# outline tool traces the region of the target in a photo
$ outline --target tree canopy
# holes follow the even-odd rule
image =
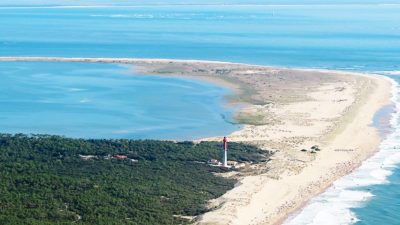
[[[212,158],[221,158],[221,143],[213,142],[203,142],[199,143],[146,140],[97,140],[75,139],[46,135],[0,134],[0,224],[69,224],[73,222],[80,224],[172,224],[187,223],[186,220],[173,215],[195,216],[207,211],[205,205],[208,200],[217,198],[233,187],[236,180],[213,175],[213,172],[226,172],[225,168],[207,166],[204,162]],[[268,159],[269,153],[250,145],[229,142],[229,159],[241,162],[257,162]],[[92,155],[90,159],[84,160],[79,155]],[[106,156],[125,155],[126,159]]]

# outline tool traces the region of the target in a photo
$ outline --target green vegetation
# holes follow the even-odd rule
[[[154,72],[157,72],[155,73],[162,74],[171,74],[174,72],[167,70],[159,70]]]
[[[195,216],[207,211],[205,205],[207,200],[219,197],[228,190],[232,188],[236,181],[213,175],[213,172],[225,172],[224,168],[207,166],[204,162],[212,158],[221,158],[221,143],[213,142],[203,142],[196,145],[191,142],[179,142],[144,140],[96,140],[74,139],[45,135],[16,135],[0,134],[0,224],[69,224],[73,223],[82,224],[184,224],[189,222],[173,215]],[[242,162],[260,162],[268,159],[268,153],[249,145],[229,143],[229,158]],[[107,158],[108,155],[114,156],[118,154],[125,155],[127,159]],[[94,155],[91,159],[84,160],[78,155]],[[130,159],[139,160],[134,163]]]
[[[267,123],[263,120],[265,120],[265,116],[261,114],[255,114],[257,113],[252,114],[248,113],[239,113],[235,115],[234,118],[240,124],[256,125],[257,126],[262,125],[266,125]]]
[[[227,101],[234,104],[238,104],[247,103],[257,105],[264,105],[269,103],[258,101],[253,98],[257,93],[254,88],[247,84],[242,81],[241,81],[236,78],[221,76],[217,77],[219,78],[226,81],[226,82],[234,84],[239,86],[239,92],[226,96]]]

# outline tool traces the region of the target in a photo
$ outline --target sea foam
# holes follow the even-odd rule
[[[364,206],[366,202],[374,196],[363,187],[388,183],[387,177],[391,175],[393,168],[396,168],[400,162],[400,146],[395,145],[400,142],[400,128],[399,121],[400,113],[399,92],[400,90],[399,85],[394,79],[386,78],[391,82],[392,88],[392,95],[391,100],[395,105],[395,109],[391,116],[390,125],[394,129],[379,146],[379,150],[375,155],[363,162],[361,166],[349,175],[345,176],[334,182],[332,186],[323,193],[311,199],[307,205],[300,211],[292,215],[285,221],[284,225],[319,224],[329,225],[346,224],[353,224],[359,221],[354,212],[351,211],[351,208],[359,208]]]

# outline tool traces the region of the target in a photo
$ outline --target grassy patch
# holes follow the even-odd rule
[[[251,114],[243,113],[239,113],[233,117],[233,118],[241,124],[256,125],[266,125],[265,118],[266,116],[262,114]]]

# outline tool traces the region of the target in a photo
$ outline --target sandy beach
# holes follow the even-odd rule
[[[23,57],[0,57],[0,61],[58,61],[81,62],[118,63],[134,64],[133,70],[137,73],[145,75],[161,75],[189,77],[215,83],[234,90],[234,94],[227,97],[227,105],[241,105],[241,110],[234,115],[235,120],[245,125],[243,129],[227,136],[230,141],[251,143],[263,149],[273,151],[274,155],[269,162],[249,166],[239,173],[229,174],[238,178],[239,182],[236,187],[209,204],[213,210],[196,218],[196,224],[280,224],[291,213],[303,206],[309,199],[325,190],[336,180],[352,171],[376,151],[381,139],[377,129],[370,126],[375,113],[384,106],[390,104],[390,82],[381,76],[331,71],[303,70],[218,62],[190,60],[85,58]],[[221,140],[221,136],[203,139],[204,140]]]
[[[276,128],[281,130],[281,134],[273,129],[254,129],[259,138],[266,137],[269,133],[273,133],[273,138],[267,137],[267,141],[276,140],[303,135],[306,140],[298,142],[296,148],[308,148],[316,143],[322,150],[316,154],[315,159],[308,159],[298,153],[282,151],[278,152],[269,166],[273,170],[263,174],[246,177],[241,180],[242,185],[232,190],[221,198],[222,208],[204,215],[200,221],[201,224],[216,224],[212,221],[219,221],[223,218],[231,218],[226,224],[273,224],[282,222],[289,214],[299,208],[309,199],[322,191],[340,177],[352,171],[364,160],[373,154],[380,141],[380,137],[375,128],[367,126],[372,122],[374,113],[389,102],[389,86],[386,81],[373,77],[368,77],[371,83],[364,84],[374,90],[370,93],[361,95],[354,99],[349,92],[346,98],[350,101],[354,101],[351,111],[342,106],[329,104],[329,97],[334,101],[334,96],[328,96],[318,104],[317,101],[305,103],[305,107],[309,109],[313,105],[324,111],[313,119],[318,120],[332,118],[336,109],[337,113],[336,128],[329,132],[329,125],[322,123],[305,127],[289,125],[281,125]],[[280,110],[290,109],[298,113],[305,113],[300,105],[293,104]],[[232,140],[242,140],[239,132],[233,135]],[[250,133],[250,129],[245,129],[241,136],[245,137]],[[340,122],[340,117],[349,117]],[[284,131],[292,131],[288,134],[284,134]],[[319,93],[320,98],[324,93]],[[324,134],[317,138],[318,134]],[[341,98],[346,97],[341,94]]]

